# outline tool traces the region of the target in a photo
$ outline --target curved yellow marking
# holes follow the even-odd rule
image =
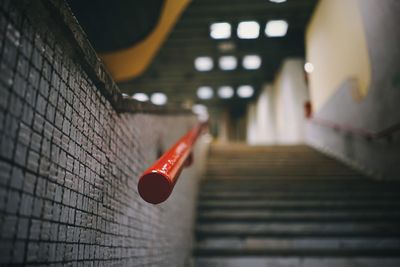
[[[112,52],[104,53],[100,55],[101,58],[115,80],[120,81],[128,80],[136,77],[143,73],[147,68],[178,19],[180,15],[191,0],[165,0],[161,16],[154,30],[147,38],[131,47]]]

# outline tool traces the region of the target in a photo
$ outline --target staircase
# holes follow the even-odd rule
[[[213,145],[210,152],[207,173],[200,190],[196,231],[196,244],[194,252],[194,265],[215,267],[236,266],[252,267],[257,266],[279,267],[310,266],[314,267],[381,266],[400,266],[400,196],[399,183],[374,181],[364,176],[336,161],[306,146],[249,147],[244,145]]]

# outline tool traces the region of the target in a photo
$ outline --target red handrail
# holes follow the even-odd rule
[[[205,124],[200,124],[194,127],[177,142],[166,152],[149,168],[143,173],[139,180],[138,187],[138,191],[141,197],[147,202],[154,204],[158,204],[165,201],[171,193],[184,166],[190,165],[192,159],[191,154],[194,145],[196,141],[201,134]]]
[[[387,137],[391,136],[394,132],[396,132],[400,130],[400,123],[395,124],[383,130],[376,132],[374,132],[360,128],[353,127],[349,125],[345,124],[341,124],[322,119],[313,117],[311,117],[310,120],[311,122],[324,126],[334,129],[350,133],[356,135],[364,137],[368,139],[378,139]]]

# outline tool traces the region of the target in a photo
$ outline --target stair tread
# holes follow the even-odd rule
[[[198,234],[211,235],[220,235],[224,234],[235,235],[235,232],[238,236],[243,235],[313,235],[331,235],[340,234],[344,235],[357,234],[367,234],[382,235],[386,233],[399,234],[400,230],[398,226],[398,222],[394,222],[390,223],[386,222],[366,222],[362,223],[348,222],[319,222],[321,223],[311,222],[307,223],[303,222],[286,222],[272,223],[250,222],[240,222],[230,221],[232,222],[216,223],[198,223],[196,227],[196,231]]]
[[[370,179],[351,168],[306,146],[249,147],[242,144],[235,144],[231,146],[215,146],[211,147],[204,179],[201,184],[199,195],[197,223],[195,228],[196,244],[194,251],[197,266],[248,266],[252,261],[257,266],[355,266],[355,262],[361,266],[400,266],[400,182],[383,182]],[[329,265],[319,264],[325,260]]]
[[[244,267],[242,266],[251,267],[259,267],[263,266],[274,267],[291,267],[295,266],[300,267],[320,267],[324,266],[331,267],[337,266],[338,267],[375,267],[379,266],[390,267],[396,267],[400,266],[400,259],[397,257],[364,257],[366,256],[358,257],[298,257],[294,256],[290,257],[267,257],[263,256],[251,257],[248,256],[214,257],[197,256],[196,260],[195,267]]]
[[[333,209],[344,210],[365,210],[385,209],[400,208],[400,202],[386,201],[358,201],[332,200],[315,201],[313,200],[247,200],[238,201],[220,200],[209,201],[203,200],[198,205],[199,211],[208,210],[235,210],[239,211],[244,210],[256,211],[261,210],[309,210]]]
[[[284,257],[291,256],[306,257],[304,256],[325,257],[353,257],[357,256],[372,257],[400,257],[400,249],[398,248],[391,249],[385,248],[379,249],[375,248],[371,249],[353,248],[325,249],[312,249],[308,248],[300,249],[285,249],[277,248],[259,249],[251,248],[247,249],[239,248],[223,248],[219,249],[213,248],[210,249],[206,248],[195,248],[194,253],[197,256],[217,257],[232,256],[280,256]]]
[[[198,216],[198,220],[233,220],[237,221],[242,220],[294,220],[298,221],[305,220],[338,220],[355,219],[359,220],[366,219],[364,220],[373,219],[389,219],[400,220],[400,212],[394,211],[389,212],[380,210],[378,211],[334,211],[330,210],[312,211],[284,211],[280,210],[276,211],[263,211],[263,212],[247,210],[243,211],[230,211],[218,210],[216,211],[201,211]]]
[[[232,237],[218,238],[212,237],[203,239],[197,242],[197,248],[200,249],[277,249],[347,249],[345,248],[354,249],[382,249],[386,248],[391,249],[400,249],[400,237],[374,237],[376,238],[368,237],[361,237],[321,238],[312,237],[304,238],[306,237],[294,238],[273,238],[251,237],[244,238]]]

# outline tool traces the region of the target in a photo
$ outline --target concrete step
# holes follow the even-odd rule
[[[217,237],[245,237],[249,236],[258,237],[318,237],[360,237],[364,236],[367,237],[376,236],[381,237],[400,236],[400,228],[398,222],[365,222],[361,223],[347,222],[325,222],[321,223],[313,222],[287,222],[273,223],[251,222],[241,222],[229,221],[231,222],[202,223],[198,223],[196,227],[196,235],[198,238]]]
[[[218,170],[225,171],[233,169],[238,169],[242,170],[246,169],[249,170],[258,169],[262,170],[275,169],[282,169],[286,168],[290,170],[291,169],[305,169],[310,166],[320,169],[333,169],[350,170],[354,171],[346,166],[341,165],[333,163],[313,161],[303,162],[289,161],[284,160],[286,161],[276,162],[265,161],[261,162],[247,161],[242,161],[216,162],[209,162],[206,167],[210,170]]]
[[[198,204],[198,209],[200,212],[205,211],[233,210],[240,211],[246,210],[263,212],[274,211],[322,211],[327,210],[334,211],[341,210],[345,211],[356,210],[364,211],[383,210],[400,210],[400,199],[397,201],[380,200],[374,201],[370,201],[338,200],[335,199],[331,200],[324,200],[320,201],[310,200],[244,200],[240,201],[218,200],[203,201]]]
[[[392,187],[394,185],[388,186],[384,185],[366,184],[362,185],[358,184],[345,184],[347,183],[340,184],[336,183],[316,184],[286,184],[282,182],[279,184],[267,184],[252,182],[253,183],[241,184],[233,184],[229,185],[219,184],[207,184],[202,187],[202,193],[217,192],[265,192],[263,193],[271,192],[275,193],[278,192],[282,192],[290,194],[294,192],[298,193],[305,192],[337,192],[341,194],[347,191],[348,192],[367,193],[369,192],[374,193],[378,192],[385,193],[389,192],[392,193],[396,193],[400,196],[399,188]]]
[[[266,186],[302,186],[307,187],[315,185],[316,186],[320,185],[333,186],[337,185],[356,186],[364,187],[373,186],[388,188],[395,186],[400,189],[400,181],[392,182],[385,181],[380,182],[357,175],[343,178],[343,177],[334,175],[314,176],[302,176],[298,175],[290,176],[286,175],[282,176],[273,175],[269,176],[265,176],[262,179],[258,178],[229,179],[229,176],[224,179],[218,179],[216,176],[215,179],[206,179],[202,182],[202,186],[230,186],[234,187],[239,185],[244,186],[250,186],[254,184],[258,184]]]
[[[303,146],[287,147],[248,147],[241,145],[212,147],[205,179],[202,183],[199,196],[196,232],[195,266],[243,266],[247,267],[256,266],[288,267],[301,266],[400,266],[400,183],[385,182],[377,181],[364,177],[352,169],[313,150]]]
[[[195,256],[217,257],[248,256],[259,256],[282,257],[364,257],[398,257],[400,260],[400,248],[392,249],[383,248],[381,249],[367,249],[357,248],[351,249],[347,248],[333,249],[311,249],[307,248],[301,249],[282,249],[276,248],[258,249],[252,248],[248,249],[220,248],[222,249],[196,248],[194,252]]]
[[[274,175],[281,176],[285,175],[288,176],[293,176],[297,175],[304,176],[317,176],[326,175],[349,176],[353,176],[359,173],[351,171],[345,169],[343,170],[332,168],[334,169],[313,169],[310,165],[310,167],[302,169],[297,168],[289,169],[282,168],[276,169],[271,168],[265,169],[228,169],[222,170],[224,169],[207,170],[204,176],[226,176],[231,175],[233,179],[238,176],[243,177],[266,176],[270,176]]]
[[[282,256],[270,257],[260,256],[256,257],[235,255],[231,257],[223,256],[225,257],[206,257],[200,256],[196,258],[195,267],[379,267],[396,267],[400,266],[400,259],[397,257],[370,257],[366,256],[354,257],[310,257]]]
[[[210,238],[202,239],[197,242],[197,249],[222,249],[229,250],[227,249],[244,250],[267,250],[271,249],[278,250],[302,250],[306,249],[315,250],[350,249],[361,249],[365,250],[370,249],[400,249],[400,237],[391,237],[381,238],[383,237],[369,238],[362,237],[356,238],[343,238],[345,237],[337,238],[310,238],[312,237],[304,238],[274,238],[252,237],[241,238],[227,237],[223,238]]]
[[[314,212],[316,211],[265,211],[263,212],[247,210],[249,211],[226,211],[221,210],[217,211],[207,211],[198,213],[197,222],[227,222],[231,221],[240,222],[335,222],[348,221],[352,222],[391,221],[400,223],[400,211],[393,211],[389,212],[385,211],[335,211],[327,210]]]
[[[268,159],[261,159],[253,160],[250,159],[246,160],[240,160],[218,161],[212,161],[207,163],[206,167],[208,169],[226,171],[232,168],[235,169],[246,169],[250,170],[254,168],[255,169],[260,169],[264,170],[271,169],[282,169],[286,168],[291,169],[304,169],[311,166],[315,169],[321,168],[322,169],[332,168],[351,171],[356,172],[355,170],[344,165],[329,161],[320,161],[311,159],[306,161],[298,161],[288,160],[272,161]]]
[[[244,185],[250,185],[256,183],[267,185],[282,184],[280,185],[288,184],[286,185],[301,183],[308,183],[312,184],[325,183],[353,183],[357,183],[362,184],[363,181],[368,184],[373,183],[379,185],[380,183],[366,178],[357,174],[353,176],[344,176],[330,175],[326,175],[321,176],[313,175],[308,175],[304,176],[298,175],[269,175],[271,176],[265,175],[261,177],[248,177],[240,179],[240,177],[233,177],[221,175],[219,176],[208,176],[202,181],[202,185],[231,185],[233,186],[241,184]],[[389,184],[383,182],[381,184]],[[396,183],[400,186],[400,182]]]
[[[245,200],[312,200],[317,201],[341,199],[356,201],[377,200],[398,201],[400,198],[399,192],[382,192],[378,190],[370,192],[354,192],[342,191],[338,192],[330,191],[324,192],[306,191],[304,190],[300,192],[253,192],[239,191],[235,192],[229,191],[214,191],[206,192],[202,191],[199,195],[200,201],[219,200],[234,200],[238,201]]]

